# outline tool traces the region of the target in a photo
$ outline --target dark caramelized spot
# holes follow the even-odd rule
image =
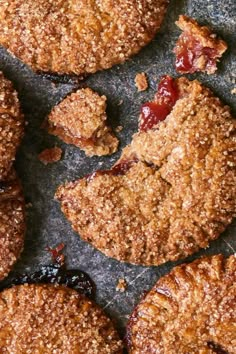
[[[9,184],[7,182],[1,181],[0,182],[0,193],[4,193],[9,187]]]
[[[220,345],[213,342],[208,342],[207,344],[209,348],[215,352],[215,353],[220,354],[229,354],[228,351],[224,350]]]
[[[174,50],[176,57],[175,66],[177,71],[181,73],[193,73],[204,70],[204,71],[209,69],[211,72],[213,67],[216,71],[216,64],[218,56],[217,51],[213,48],[205,47],[196,39],[192,36],[187,34],[180,35],[180,37]]]
[[[158,90],[155,96],[155,102],[148,102],[142,105],[141,110],[141,118],[139,128],[140,131],[146,131],[153,128],[158,122],[165,120],[168,115],[172,109],[179,97],[178,93],[178,89],[174,79],[169,76],[164,76],[161,80],[158,86]]]
[[[87,273],[80,270],[74,269],[67,269],[64,263],[65,259],[64,255],[61,253],[64,248],[64,244],[62,243],[53,249],[48,247],[47,249],[52,255],[53,264],[41,266],[39,270],[35,272],[31,273],[19,274],[12,275],[7,281],[3,281],[0,285],[0,291],[4,290],[5,288],[9,288],[15,285],[30,284],[55,284],[64,285],[69,287],[90,298],[94,298],[96,289],[94,283]]]

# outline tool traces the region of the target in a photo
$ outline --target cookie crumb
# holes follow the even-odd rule
[[[118,133],[122,131],[123,130],[123,126],[117,126],[115,130],[116,133]]]
[[[118,282],[116,288],[117,293],[118,291],[121,292],[125,292],[127,287],[127,283],[125,279],[121,278],[118,280]]]
[[[236,92],[236,87],[231,90],[231,94],[234,94],[235,96]]]
[[[135,78],[135,84],[139,92],[147,90],[148,86],[148,83],[146,74],[143,71],[142,73],[138,73]]]
[[[61,148],[57,147],[52,147],[54,148],[49,148],[42,151],[38,156],[39,160],[44,164],[46,165],[50,163],[54,163],[57,162],[61,159],[62,153],[62,152]]]

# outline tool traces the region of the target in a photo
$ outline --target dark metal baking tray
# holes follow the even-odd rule
[[[41,128],[42,123],[52,107],[76,87],[76,83],[70,82],[66,79],[64,84],[54,84],[41,76],[35,74],[27,67],[6,53],[5,49],[0,49],[0,68],[14,83],[19,93],[25,115],[28,122],[24,140],[17,156],[16,167],[23,184],[26,201],[33,206],[27,209],[27,232],[24,251],[14,270],[25,272],[36,270],[39,266],[50,262],[50,255],[44,250],[48,246],[54,246],[61,242],[67,243],[65,251],[68,267],[79,268],[87,272],[95,282],[97,287],[97,301],[116,322],[122,333],[129,315],[145,290],[150,289],[159,278],[170,271],[176,263],[169,262],[158,267],[144,267],[121,263],[105,256],[83,241],[72,230],[70,225],[61,213],[59,205],[54,199],[55,190],[61,183],[79,178],[96,170],[108,168],[118,158],[120,151],[112,156],[101,158],[89,158],[78,148],[64,144]],[[177,0],[170,3],[169,9],[161,30],[152,43],[144,49],[136,56],[124,64],[105,71],[94,74],[86,79],[86,85],[108,96],[108,119],[114,128],[121,125],[125,128],[118,134],[120,139],[120,149],[130,142],[132,135],[137,129],[137,123],[140,105],[153,97],[158,82],[163,73],[177,76],[173,66],[173,58],[172,50],[179,33],[175,23],[180,14],[187,14],[197,19],[202,23],[211,25],[229,44],[229,49],[220,64],[217,74],[209,76],[200,74],[195,76],[208,86],[236,111],[236,96],[229,93],[236,85],[236,0],[216,0]],[[208,248],[187,259],[189,261],[202,255],[222,253],[226,255],[232,254],[236,248],[236,223],[233,223],[223,235]],[[60,162],[46,166],[38,160],[38,153],[56,144],[62,148],[63,156]],[[148,90],[142,93],[138,93],[133,81],[137,72],[147,72],[150,86]],[[124,293],[116,292],[116,286],[119,278],[125,278],[129,287]]]

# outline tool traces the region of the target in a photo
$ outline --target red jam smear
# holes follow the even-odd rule
[[[217,55],[217,51],[213,48],[205,47],[196,39],[194,37],[187,34],[182,34],[180,37],[174,50],[175,55],[176,53],[175,69],[180,73],[189,73],[191,74],[200,71],[205,71],[214,72],[216,69]],[[201,56],[204,62],[204,67],[198,67],[198,61]]]
[[[109,175],[118,176],[125,175],[125,174],[133,165],[134,164],[138,162],[138,159],[133,158],[132,160],[124,160],[122,161],[118,164],[113,167],[109,170],[102,170],[96,171],[93,173],[87,176],[86,175],[87,182],[91,182],[95,177],[105,175]]]
[[[175,80],[169,76],[164,76],[161,80],[158,86],[158,90],[155,96],[155,102],[148,102],[142,105],[141,110],[141,118],[139,128],[140,131],[146,131],[153,128],[158,122],[165,120],[168,115],[172,109],[179,97],[178,89]]]

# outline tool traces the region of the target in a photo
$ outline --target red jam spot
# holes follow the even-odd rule
[[[182,34],[180,37],[174,50],[176,57],[175,66],[177,71],[181,73],[194,73],[200,71],[214,72],[216,70],[217,52],[214,48],[205,47],[196,39],[194,37],[187,34]],[[201,64],[199,64],[199,58],[201,58]]]
[[[90,182],[96,177],[104,175],[111,175],[115,176],[124,175],[133,165],[134,164],[138,162],[138,159],[135,159],[135,158],[131,160],[126,160],[122,161],[118,164],[113,167],[109,170],[102,170],[96,171],[93,173],[87,176],[86,175],[87,182]]]
[[[120,175],[124,175],[133,165],[134,164],[138,162],[138,159],[135,159],[131,160],[125,160],[114,166],[111,170],[111,174],[116,176]]]
[[[158,90],[155,96],[155,102],[148,102],[142,105],[141,110],[141,118],[139,128],[140,131],[146,131],[153,128],[158,122],[165,120],[168,115],[171,111],[176,102],[179,98],[178,89],[174,79],[169,76],[164,76],[161,80],[158,86]]]
[[[65,258],[65,256],[61,253],[65,246],[64,243],[60,243],[57,247],[53,249],[49,247],[46,248],[47,251],[50,252],[50,253],[52,257],[53,262],[55,262],[61,264],[61,265],[64,264]]]

